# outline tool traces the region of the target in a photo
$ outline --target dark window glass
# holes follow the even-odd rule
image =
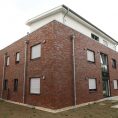
[[[8,88],[8,80],[4,80],[4,90],[7,90]]]
[[[91,38],[97,41],[99,41],[99,37],[94,34],[91,34]]]
[[[116,68],[116,60],[114,59],[112,59],[112,67],[115,68]]]
[[[17,91],[18,89],[18,79],[14,79],[14,91]]]

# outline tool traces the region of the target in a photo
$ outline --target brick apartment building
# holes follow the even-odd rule
[[[118,44],[118,42],[108,35],[86,20],[64,5],[63,5],[42,14],[31,19],[27,21],[27,25],[29,25],[31,32],[26,36],[5,48],[0,51],[0,90],[1,98],[4,99],[21,103],[52,109],[60,109],[65,107],[74,106],[79,104],[97,100],[101,99],[105,97],[114,96],[118,96],[118,54],[116,51],[116,47]]]

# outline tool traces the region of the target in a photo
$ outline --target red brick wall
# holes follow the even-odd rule
[[[118,64],[117,69],[113,69],[111,63],[112,58],[118,60],[118,53],[110,49],[82,34],[56,21],[54,21],[31,33],[27,38],[27,36],[18,41],[6,48],[0,51],[0,84],[3,74],[3,54],[7,51],[10,58],[10,66],[6,68],[5,75],[5,79],[8,79],[9,87],[9,94],[8,99],[15,101],[22,102],[23,100],[23,95],[22,91],[23,85],[24,60],[24,43],[25,39],[29,39],[28,50],[28,59],[26,85],[26,90],[25,103],[54,109],[61,108],[74,105],[74,95],[73,90],[74,92],[73,81],[73,74],[72,53],[72,42],[71,37],[74,32],[76,35],[75,43],[76,65],[76,75],[77,97],[77,104],[91,101],[96,100],[103,98],[102,91],[102,82],[100,64],[100,51],[108,55],[109,65],[110,76],[111,96],[118,95],[118,90],[113,90],[113,84],[112,79],[118,79]],[[40,95],[31,95],[29,91],[29,81],[31,77],[41,77],[41,91]],[[39,43],[43,44],[42,45],[41,54],[41,58],[34,60],[30,60],[30,48],[34,45]],[[88,78],[90,78],[94,76],[97,80],[97,91],[90,93],[88,87]],[[91,50],[95,51],[95,64],[91,64],[87,62],[87,58],[86,53],[87,49],[91,49]],[[13,79],[17,78],[19,81],[18,92],[13,92]],[[15,64],[15,53],[20,51],[21,56],[20,60],[21,59],[19,64]],[[1,84],[0,86],[0,93],[1,91]],[[45,79],[42,79],[44,75]],[[5,91],[4,93],[4,99],[5,97]]]
[[[55,92],[54,83],[54,76],[53,78],[54,71],[55,59],[54,61],[55,54],[55,50],[54,43],[55,45],[54,31],[53,27],[54,23],[52,21],[51,23],[34,32],[30,35],[29,36],[28,54],[28,59],[27,80],[26,103],[29,104],[41,106],[50,108],[54,108],[54,101]],[[31,78],[32,77],[40,77],[41,79],[41,91],[40,95],[31,95],[29,92],[29,78]],[[33,45],[37,44],[40,43],[42,44],[41,53],[41,58],[40,58],[36,60],[30,60],[30,53],[31,55],[30,49]],[[45,76],[45,78],[43,81],[43,76]],[[44,42],[46,43],[43,43]]]
[[[117,69],[113,69],[112,66],[111,59],[113,58],[117,60],[118,60],[118,57],[117,52],[110,49],[101,44],[78,32],[71,29],[71,28],[64,26],[64,25],[57,22],[55,22],[55,25],[54,29],[56,37],[56,49],[55,51],[59,53],[56,53],[55,64],[55,75],[54,73],[55,81],[56,93],[58,93],[55,98],[56,103],[55,104],[56,108],[60,108],[75,104],[74,103],[73,94],[73,83],[72,56],[72,43],[71,38],[72,34],[76,33],[75,46],[76,66],[76,77],[77,97],[77,104],[97,100],[103,98],[102,81],[101,71],[100,56],[100,52],[104,53],[108,55],[109,66],[110,78],[111,96],[118,95],[118,90],[114,90],[112,80],[117,79],[118,75],[118,66],[117,64]],[[97,91],[95,92],[89,92],[88,85],[88,78],[92,78],[93,77],[97,79]],[[88,63],[87,58],[87,52],[86,54],[87,49],[91,49],[91,50],[95,51],[95,64],[92,64]]]
[[[2,80],[3,74],[3,67],[4,53],[8,52],[7,53],[7,56],[10,56],[10,64],[7,68],[6,66],[5,73],[5,79],[9,80],[8,81],[9,95],[7,94],[8,92],[6,89],[3,93],[3,98],[6,98],[14,101],[21,102],[22,102],[22,90],[23,86],[22,88],[23,84],[22,85],[23,81],[23,73],[24,69],[23,71],[24,65],[24,43],[25,37],[22,39],[21,39],[18,41],[14,43],[8,47],[0,51],[1,57],[0,63],[2,63],[2,69],[1,66],[0,67],[1,68],[0,71],[0,77]],[[19,83],[18,90],[18,92],[14,92],[13,90],[14,84],[14,79],[18,79]],[[20,52],[20,62],[19,64],[15,64],[15,56],[16,52]]]

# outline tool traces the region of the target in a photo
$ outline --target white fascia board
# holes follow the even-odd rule
[[[26,23],[26,25],[30,26],[31,24],[45,18],[46,17],[48,17],[54,14],[56,14],[65,10],[66,11],[66,9],[65,9],[61,6],[60,6],[58,7],[57,7],[48,11],[41,14],[28,20]]]

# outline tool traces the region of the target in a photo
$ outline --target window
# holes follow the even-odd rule
[[[115,70],[116,68],[116,60],[114,59],[112,59],[112,66]]]
[[[31,49],[31,59],[35,59],[41,57],[41,44],[40,44],[33,46]]]
[[[106,46],[108,46],[108,42],[105,40],[103,40],[103,44]]]
[[[99,41],[99,37],[98,37],[94,34],[91,33],[91,38],[97,41]]]
[[[106,54],[101,53],[100,56],[100,60],[102,65],[108,65],[108,58]]]
[[[31,78],[30,83],[30,93],[33,94],[40,94],[40,78]]]
[[[6,66],[9,66],[10,64],[10,57],[7,57],[6,60]]]
[[[113,83],[114,89],[118,89],[118,80],[113,80]]]
[[[16,63],[19,63],[20,61],[20,53],[18,51],[16,54]]]
[[[90,62],[95,62],[95,53],[92,51],[91,50],[87,50],[87,60]]]
[[[90,78],[89,81],[89,91],[96,91],[96,79],[94,79]]]
[[[108,56],[106,54],[102,53],[100,55],[101,66],[102,72],[108,73],[109,72],[108,69]]]
[[[8,80],[4,80],[4,90],[7,90],[8,88]]]
[[[14,79],[14,91],[18,91],[18,79]]]

